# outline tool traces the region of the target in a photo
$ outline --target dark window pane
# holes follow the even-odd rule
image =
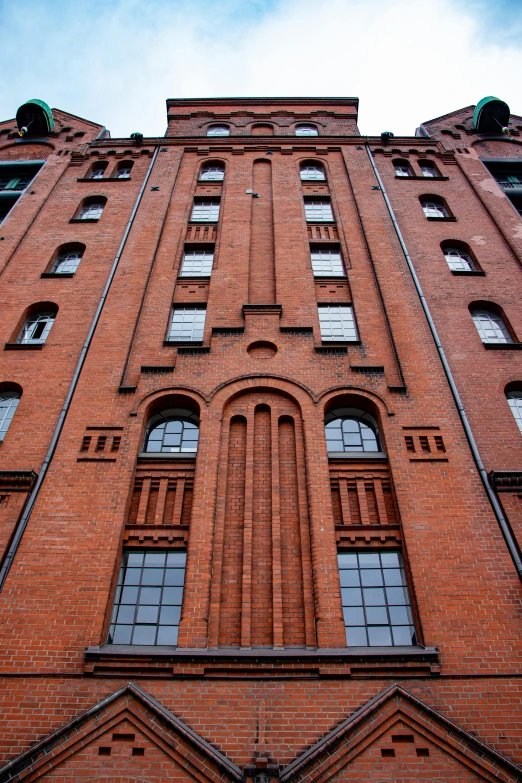
[[[183,586],[184,582],[184,569],[178,568],[180,569],[166,569],[165,576],[165,585]]]
[[[408,606],[390,606],[389,608],[390,620],[393,625],[404,625],[413,624],[413,620],[411,610]]]
[[[364,594],[364,601],[367,606],[385,605],[384,589],[375,588],[364,588],[363,592]]]
[[[365,570],[361,570],[361,578],[363,586],[381,586],[383,583],[383,579],[381,570],[369,569]]]
[[[369,646],[387,646],[392,645],[392,640],[389,626],[370,626],[368,628]]]
[[[137,600],[138,594],[138,587],[124,587],[122,590],[121,599],[121,603],[126,604],[135,604]]]
[[[386,589],[387,598],[389,604],[394,605],[407,605],[409,602],[407,593],[404,587],[391,587]]]
[[[346,630],[347,646],[368,646],[366,630],[364,627],[347,627]]]
[[[124,584],[129,585],[138,585],[140,581],[141,571],[140,569],[131,568],[127,568],[125,573],[124,580]]]
[[[343,609],[344,619],[345,625],[351,626],[349,625],[361,626],[365,624],[364,612],[362,607],[344,607]]]
[[[181,608],[180,606],[163,606],[161,610],[159,623],[163,625],[170,625],[179,624],[180,620]]]
[[[142,585],[161,585],[163,581],[164,570],[159,568],[143,568]]]
[[[182,587],[165,587],[163,591],[162,601],[162,605],[170,605],[177,604],[181,605],[182,601],[183,589]]]
[[[393,568],[398,567],[402,564],[399,558],[399,553],[395,552],[381,552],[381,559],[383,568]]]
[[[114,627],[114,631],[112,635],[112,644],[130,644],[132,630],[132,626],[128,625],[124,625],[120,626],[118,625]]]
[[[140,566],[143,564],[144,554],[142,553],[128,553],[127,558],[127,566]]]
[[[409,626],[395,626],[392,628],[394,643],[396,645],[411,645],[416,643],[414,631],[413,627]]]
[[[166,559],[166,553],[145,553],[144,566],[164,566]]]
[[[155,640],[157,628],[155,625],[135,625],[133,634],[132,643],[136,645],[155,645]]]
[[[384,581],[387,586],[403,585],[403,575],[400,569],[384,569]]]
[[[338,554],[338,560],[339,568],[357,568],[357,555],[349,553]]]
[[[388,624],[388,616],[387,611],[385,606],[376,606],[372,607],[366,607],[366,614],[367,624],[378,625]]]
[[[186,553],[182,552],[169,552],[167,555],[167,566],[179,566],[184,567],[186,563]]]
[[[178,626],[159,626],[158,630],[157,645],[176,645],[178,638]]]
[[[132,624],[134,620],[135,609],[135,605],[121,605],[118,611],[117,621],[122,624]]]
[[[157,623],[158,617],[158,613],[159,607],[157,606],[140,605],[138,608],[137,613],[136,621],[139,623]]]
[[[341,591],[342,598],[342,602],[343,606],[353,606],[362,605],[362,595],[360,589],[352,588],[342,588]]]
[[[362,553],[358,555],[359,559],[359,563],[361,568],[379,568],[380,566],[379,553]]]
[[[360,578],[358,570],[340,570],[340,579],[341,587],[358,587],[360,584]]]
[[[161,595],[161,588],[157,587],[142,587],[139,600],[140,604],[156,605],[160,603]]]

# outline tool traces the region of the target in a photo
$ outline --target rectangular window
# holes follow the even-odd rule
[[[186,552],[169,552],[153,550],[131,550],[123,553],[122,563],[119,575],[108,640],[108,644],[159,645],[176,645],[182,605],[186,560]]]
[[[180,276],[185,277],[207,277],[211,275],[214,257],[213,248],[198,248],[196,249],[185,249],[181,267]]]
[[[213,199],[199,200],[199,199],[194,202],[191,218],[190,218],[192,222],[217,222],[219,218],[220,208],[220,199]]]
[[[43,162],[32,162],[22,161],[20,162],[0,162],[0,224],[3,222],[18,199],[34,178],[43,164]]]
[[[387,550],[375,551],[339,553],[338,558],[343,610],[348,646],[404,646],[417,644],[413,618],[401,552]]]
[[[201,342],[203,339],[206,313],[206,309],[202,307],[175,307],[172,312],[172,316],[168,338],[169,341],[186,341]]]
[[[319,277],[345,276],[340,249],[317,248],[311,247],[311,259],[314,276]]]
[[[326,305],[318,307],[321,335],[323,341],[335,341],[342,342],[358,340],[358,336],[354,318],[353,309],[350,305]]]
[[[307,222],[333,222],[334,220],[331,203],[329,199],[313,199],[305,198],[305,213]]]

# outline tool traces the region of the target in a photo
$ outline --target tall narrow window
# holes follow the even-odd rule
[[[318,136],[318,130],[316,126],[311,124],[303,124],[296,126],[295,131],[295,136]]]
[[[0,191],[21,191],[25,189],[33,177],[28,174],[24,175],[24,174],[13,176],[14,172],[3,176],[1,176],[1,168],[0,171]]]
[[[500,315],[492,311],[479,309],[471,311],[472,316],[479,335],[483,343],[513,343],[513,340]]]
[[[345,276],[345,274],[340,249],[320,248],[315,248],[311,247],[311,259],[313,271],[315,277],[336,277]]]
[[[507,400],[518,427],[522,434],[522,391],[513,391],[506,394]]]
[[[445,218],[449,217],[449,213],[445,205],[441,201],[429,200],[422,200],[421,202],[424,213],[427,218],[433,218],[438,219]]]
[[[29,316],[26,321],[16,341],[19,344],[41,344],[45,343],[54,322],[56,316],[56,312],[40,312]]]
[[[128,179],[130,178],[133,165],[133,161],[122,161],[119,162],[114,175],[118,179]]]
[[[168,338],[169,341],[200,342],[203,340],[206,313],[206,309],[202,307],[174,307],[172,315]]]
[[[439,172],[435,166],[435,165],[428,161],[419,161],[419,163],[423,176],[429,178],[438,177],[440,176]]]
[[[18,391],[13,391],[7,390],[5,391],[0,391],[0,442],[3,441],[8,430],[19,403],[21,395]]]
[[[323,166],[319,163],[306,163],[301,165],[300,170],[300,177],[302,181],[325,181],[326,179],[325,172]]]
[[[401,177],[413,177],[413,172],[409,163],[405,160],[394,160],[394,165],[396,176]]]
[[[131,550],[123,553],[108,639],[108,644],[143,645],[177,645],[183,595],[186,560],[186,552],[147,550]]]
[[[194,203],[192,213],[190,218],[192,222],[218,222],[220,211],[220,199],[197,199]]]
[[[200,172],[199,179],[201,181],[224,181],[224,173],[225,173],[223,164],[215,163],[217,164],[207,164],[202,167]]]
[[[449,267],[452,271],[476,271],[476,268],[470,254],[465,251],[458,248],[446,247],[443,251]]]
[[[230,127],[227,125],[213,125],[208,127],[207,132],[207,136],[226,136],[230,135]]]
[[[304,202],[305,206],[305,213],[307,222],[333,222],[334,220],[330,199],[305,198]]]
[[[71,249],[72,250],[66,250],[61,252],[57,255],[51,271],[55,274],[73,274],[77,269],[82,258],[83,253],[82,249],[75,250]]]
[[[88,177],[90,179],[103,179],[105,171],[107,167],[107,162],[98,162],[93,164],[90,170]]]
[[[349,305],[324,305],[318,307],[321,336],[323,341],[352,342],[358,340],[358,336],[353,312],[353,308]]]
[[[211,275],[214,258],[214,253],[213,248],[197,248],[195,249],[186,249],[183,256],[182,264],[180,274],[181,277],[207,277]]]
[[[384,550],[368,552],[339,553],[338,559],[347,646],[405,646],[416,645],[417,641],[402,555],[400,552]]]
[[[105,205],[105,201],[99,200],[93,200],[87,202],[81,207],[76,219],[85,220],[99,220],[102,214]]]
[[[144,452],[151,453],[193,453],[197,451],[199,435],[199,421],[197,415],[187,410],[180,409],[173,411],[165,411],[152,417],[147,428],[144,446]]]

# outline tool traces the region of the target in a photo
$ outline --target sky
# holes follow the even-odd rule
[[[375,135],[386,129],[398,135],[412,135],[420,123],[494,95],[507,102],[513,113],[522,114],[522,0],[87,0],[0,0],[0,118],[9,120],[26,100],[37,97],[56,107],[106,126],[116,138],[138,131],[148,136],[163,135],[166,127],[166,98],[222,97],[357,96],[360,101],[359,126],[362,134]]]

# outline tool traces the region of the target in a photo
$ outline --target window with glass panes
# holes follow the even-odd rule
[[[436,168],[432,165],[428,164],[421,164],[421,170],[423,174],[424,177],[438,177],[439,173]]]
[[[130,178],[132,167],[133,166],[132,162],[121,162],[118,166],[116,173],[116,178],[121,179],[125,179]]]
[[[444,218],[449,216],[446,208],[441,202],[427,201],[423,201],[422,206],[424,213],[426,217],[437,218]]]
[[[149,426],[145,440],[144,451],[148,453],[196,452],[198,447],[199,427],[195,415],[187,416],[155,417]]]
[[[200,181],[220,181],[224,180],[224,167],[219,164],[210,164],[202,167],[199,178]]]
[[[522,391],[513,391],[507,393],[506,397],[510,408],[520,431],[522,433]]]
[[[326,178],[324,168],[319,164],[303,164],[300,169],[300,177],[302,181],[325,181]]]
[[[203,277],[211,275],[214,257],[213,250],[203,248],[201,249],[195,249],[185,250],[183,257],[180,276],[185,277],[194,277],[199,276]]]
[[[334,221],[331,203],[329,199],[312,199],[306,198],[304,202],[305,206],[305,213],[307,222],[330,222]]]
[[[145,551],[134,550],[124,552],[118,580],[108,639],[108,644],[143,645],[176,645],[182,605],[186,560],[186,552]]]
[[[177,307],[173,309],[169,333],[168,340],[173,341],[190,341],[199,342],[203,340],[206,313],[206,309],[202,308],[188,307]]]
[[[0,443],[4,439],[17,408],[20,400],[20,393],[13,391],[0,391]]]
[[[220,208],[220,202],[218,198],[213,200],[198,200],[194,202],[191,217],[191,221],[196,222],[217,222],[219,218]]]
[[[227,136],[230,134],[230,130],[229,126],[223,125],[212,125],[207,130],[207,136]]]
[[[51,271],[56,274],[71,274],[75,272],[78,267],[81,260],[83,252],[80,250],[73,250],[61,253],[57,256]]]
[[[98,219],[101,217],[104,207],[104,202],[92,202],[83,206],[82,207],[78,215],[78,219]]]
[[[311,248],[311,260],[313,272],[315,277],[324,276],[328,277],[337,276],[345,276],[340,249],[318,248]]]
[[[13,176],[9,175],[0,176],[0,190],[17,191],[21,191],[25,189],[33,177],[28,175]]]
[[[445,248],[443,252],[449,267],[453,271],[475,271],[475,266],[470,255],[464,251],[457,248]]]
[[[368,420],[368,422],[362,421],[364,417],[339,417],[330,421],[325,424],[325,433],[328,452],[380,452],[380,447],[379,440],[376,430]]]
[[[300,125],[296,127],[295,132],[296,136],[318,136],[318,131],[316,126],[312,125]]]
[[[321,336],[323,341],[354,341],[358,340],[358,336],[352,307],[348,305],[327,305],[318,307]]]
[[[347,646],[403,646],[416,645],[417,641],[402,554],[396,551],[375,551],[368,552],[339,553],[338,557],[343,611],[346,633]]]
[[[90,179],[102,179],[108,164],[103,162],[104,163],[98,163],[93,165],[90,174]]]
[[[405,177],[412,177],[413,175],[411,168],[406,164],[400,164],[396,163],[395,168],[396,176]]]
[[[16,342],[19,344],[41,344],[45,342],[54,322],[56,314],[51,312],[46,313],[39,313],[29,317],[26,321]]]
[[[483,343],[512,343],[513,341],[501,317],[497,314],[491,311],[483,310],[474,310],[471,314],[480,337]]]

